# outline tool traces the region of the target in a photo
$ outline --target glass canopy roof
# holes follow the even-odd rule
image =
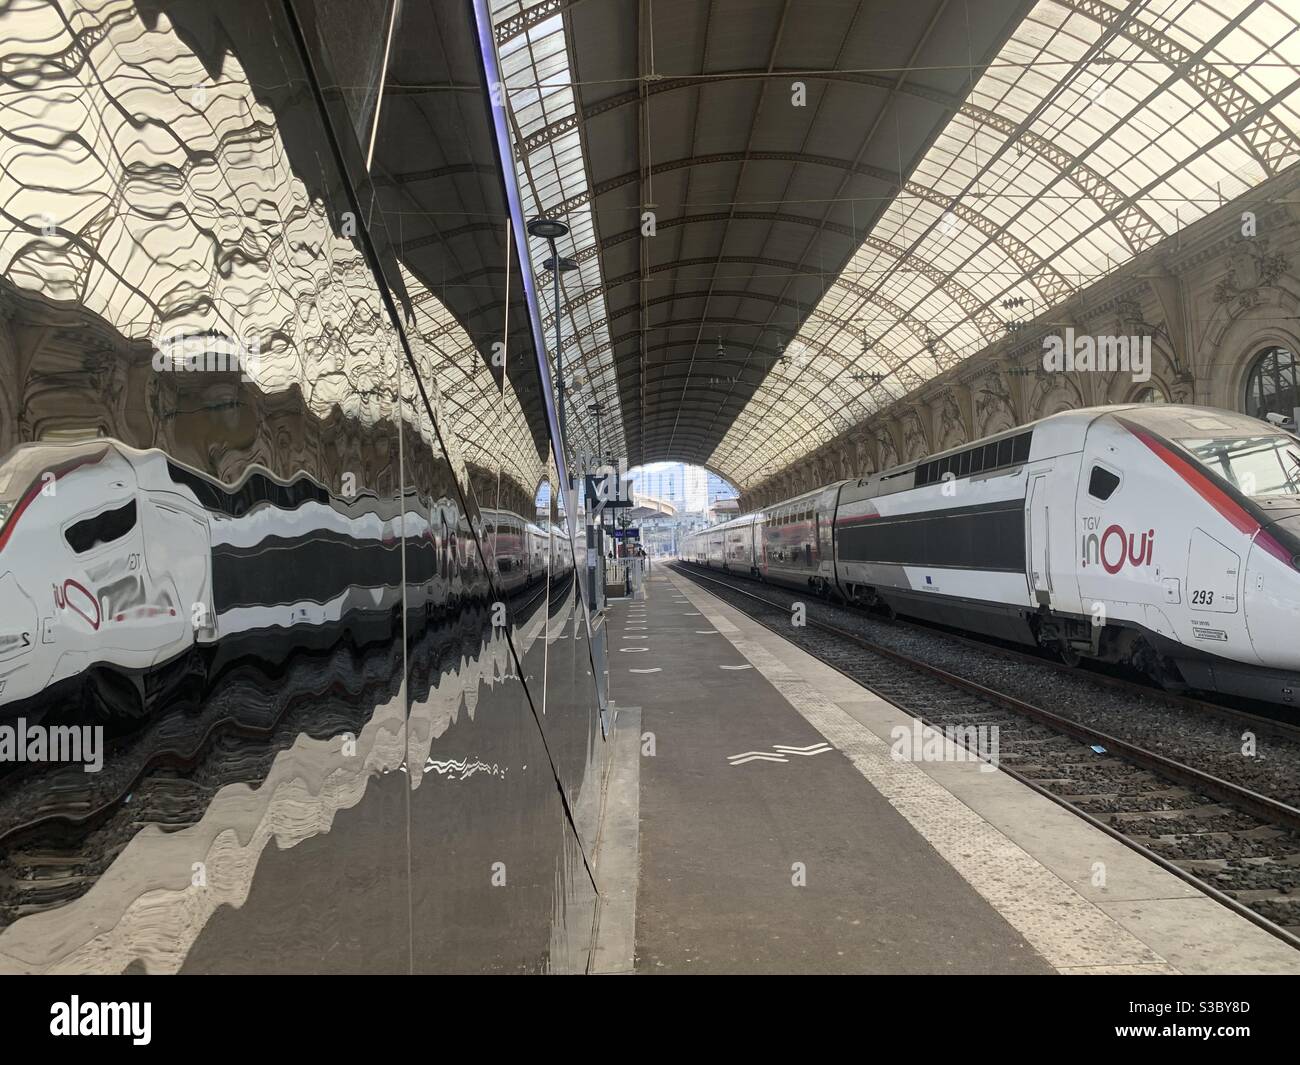
[[[550,214],[561,216],[570,226],[569,235],[558,241],[561,256],[573,256],[573,249],[594,249],[596,238],[588,196],[589,190],[562,17],[556,15],[501,43],[499,57],[517,155],[516,163],[525,217]],[[626,455],[613,360],[608,356],[609,338],[604,300],[574,300],[577,293],[602,291],[601,265],[597,254],[579,256],[579,269],[562,275],[561,305],[568,305],[561,325],[568,396],[570,449],[594,455],[597,450],[596,423],[586,412],[592,404],[600,404],[600,444],[607,453]],[[554,321],[552,274],[541,265],[550,253],[544,240],[533,240],[533,265],[545,314],[544,329],[548,349],[553,349]],[[492,0],[492,18],[498,26],[530,5],[517,0]],[[558,133],[531,147],[529,139],[541,131],[559,129]],[[583,359],[585,352],[606,351],[605,358]]]
[[[1145,249],[1291,165],[1300,155],[1299,5],[1279,0],[1040,0],[989,65],[972,71],[971,90],[776,364],[707,462],[744,487],[762,480],[1003,337],[1012,318],[1033,319]],[[602,299],[575,299],[575,292],[602,293],[562,18],[553,6],[493,0],[496,25],[515,20],[500,44],[525,196],[529,209],[563,211],[574,227],[573,247],[591,249],[579,273],[566,277],[574,362],[582,361],[611,425],[618,419],[612,358]],[[574,403],[575,423],[582,426],[585,404]],[[1000,304],[1024,300],[1010,313]]]
[[[1012,316],[1030,320],[1158,241],[1256,186],[1300,158],[1300,33],[1300,6],[1269,0],[1150,0],[1132,5],[1131,14],[1100,0],[1041,0],[1009,39],[845,268],[711,457],[710,464],[748,487],[829,441],[846,414],[857,422],[1002,337]],[[1025,298],[1023,309],[991,313],[1003,300]],[[796,390],[794,382],[809,375],[822,387]]]
[[[336,235],[324,208],[294,171],[273,111],[259,102],[237,58],[228,55],[216,79],[164,18],[148,28],[130,0],[110,0],[93,13],[78,9],[69,22],[44,0],[21,0],[4,17],[9,40],[27,54],[54,57],[73,49],[77,30],[114,25],[114,34],[96,34],[89,60],[71,75],[44,80],[14,81],[0,98],[0,270],[18,286],[57,301],[76,303],[111,323],[124,337],[167,348],[169,339],[197,334],[230,338],[229,347],[256,353],[243,370],[264,394],[301,389],[308,407],[323,419],[336,409],[367,424],[397,417],[398,381],[408,414],[417,410],[415,387],[370,271],[353,241]],[[453,461],[466,460],[513,476],[531,491],[543,474],[541,463],[515,390],[498,386],[460,322],[405,268],[402,276],[416,313],[409,341],[443,426],[450,426]],[[157,126],[142,126],[132,115],[155,115]],[[420,416],[420,432],[432,444],[432,427]],[[175,187],[184,177],[185,198],[178,204]],[[491,436],[480,431],[490,422],[499,427]]]

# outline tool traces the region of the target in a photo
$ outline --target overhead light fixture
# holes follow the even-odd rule
[[[536,217],[526,222],[526,227],[531,236],[552,241],[568,234],[569,228],[566,223],[558,219],[543,217]]]
[[[547,240],[550,255],[544,265],[551,271],[554,303],[555,345],[554,354],[558,384],[558,410],[561,445],[560,463],[563,467],[566,484],[568,480],[567,456],[568,442],[565,396],[566,389],[563,362],[561,287],[561,277],[563,273],[578,269],[578,264],[573,260],[560,256],[555,241],[569,233],[569,226],[559,219],[539,216],[531,219],[526,223],[526,230],[532,237]]]
[[[720,335],[719,335],[717,340],[716,357],[721,359],[726,357],[726,351],[723,345]]]

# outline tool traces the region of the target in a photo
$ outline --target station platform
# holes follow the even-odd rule
[[[605,902],[595,968],[608,972],[768,972],[1167,974],[1300,973],[1300,954],[1001,771],[968,760],[900,761],[891,757],[891,730],[914,719],[658,562],[640,599],[612,603],[607,612],[611,686],[616,708],[616,747],[607,821],[618,840],[598,856],[596,875]]]

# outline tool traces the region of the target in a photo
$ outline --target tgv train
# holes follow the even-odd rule
[[[1086,657],[1133,666],[1165,684],[1294,704],[1300,691],[1300,439],[1252,418],[1227,411],[1181,406],[1134,405],[1091,408],[1061,414],[858,480],[842,481],[686,537],[682,556],[688,561],[1009,640],[1056,649],[1067,662]]]
[[[475,596],[508,595],[555,572],[559,576],[573,569],[568,537],[504,510],[481,511],[478,530],[493,581],[486,580],[468,520],[454,500],[425,500],[409,489],[402,504],[367,492],[340,498],[304,474],[286,483],[256,466],[235,486],[224,485],[155,451],[139,451],[113,441],[100,440],[70,445],[24,444],[0,466],[0,706],[24,700],[94,670],[97,707],[110,713],[141,713],[157,671],[195,649],[210,649],[213,662],[234,656],[241,637],[266,658],[297,647],[329,644],[346,628],[357,642],[391,637],[404,600],[408,617],[431,619]]]

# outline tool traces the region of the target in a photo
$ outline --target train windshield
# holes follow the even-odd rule
[[[1300,444],[1292,437],[1279,434],[1189,439],[1181,439],[1177,442],[1204,465],[1236,487],[1245,495],[1255,497],[1300,495]]]
[[[108,451],[101,443],[51,446],[37,444],[22,446],[16,449],[0,465],[0,536],[10,520],[16,521],[32,497],[56,476],[78,464],[88,461],[95,462],[103,458]]]
[[[4,528],[8,519],[30,488],[39,487],[39,476],[48,469],[48,456],[35,451],[19,451],[6,462],[0,465],[0,531]]]

